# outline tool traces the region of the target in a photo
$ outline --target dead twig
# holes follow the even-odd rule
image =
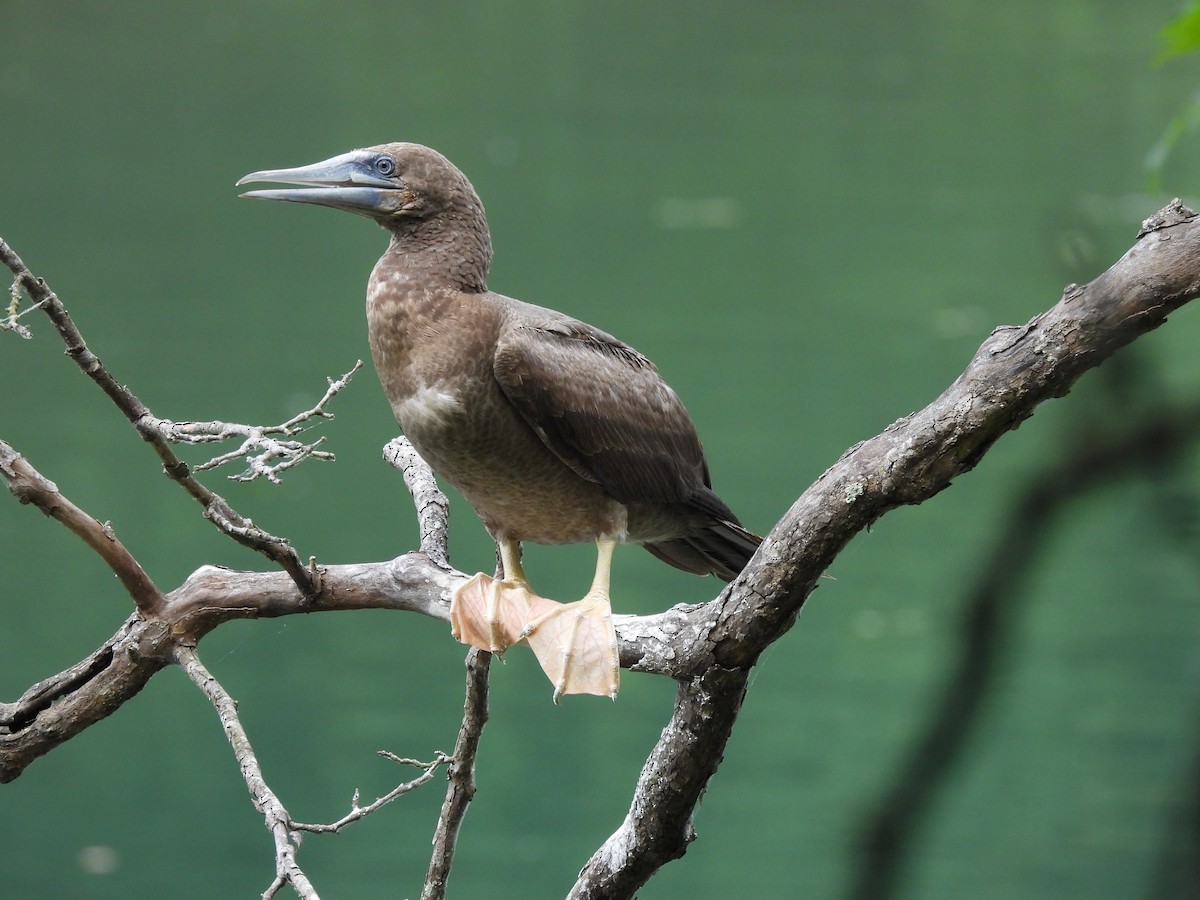
[[[483,729],[488,719],[488,680],[492,653],[472,648],[466,656],[467,679],[463,718],[449,775],[449,786],[442,806],[434,836],[434,847],[422,894],[422,900],[443,900],[451,870],[459,832],[465,813],[476,792],[474,765]]]
[[[0,440],[0,478],[21,503],[34,505],[47,515],[61,523],[82,540],[111,568],[142,613],[147,616],[156,616],[165,604],[165,598],[135,558],[119,540],[110,524],[101,522],[90,516],[62,494],[54,483],[43,476],[5,441]]]
[[[143,428],[158,431],[163,438],[171,443],[198,444],[225,442],[240,438],[243,442],[235,449],[221,454],[191,468],[196,472],[215,469],[241,458],[245,459],[248,467],[242,474],[228,476],[232,481],[251,481],[261,477],[278,484],[283,473],[309,458],[331,462],[335,458],[333,453],[317,449],[326,438],[309,443],[292,439],[312,426],[312,419],[331,419],[335,416],[325,408],[363,366],[360,359],[348,372],[336,379],[329,378],[325,394],[315,405],[280,424],[267,426],[212,421],[204,422],[177,422],[147,416],[143,421]]]
[[[443,765],[452,762],[453,758],[439,751],[430,763],[398,756],[388,751],[379,751],[379,755],[399,764],[411,766],[425,770],[416,778],[403,783],[365,806],[359,806],[360,795],[356,789],[353,793],[350,812],[336,821],[326,824],[313,824],[294,822],[291,825],[292,830],[314,833],[337,833],[347,826],[371,814],[401,796],[425,784],[432,779],[437,769]]]
[[[180,646],[176,651],[176,659],[192,681],[212,703],[235,755],[255,807],[264,815],[266,825],[274,840],[276,876],[273,882],[263,894],[264,899],[274,896],[283,884],[290,884],[302,900],[318,900],[318,895],[311,883],[296,861],[296,849],[291,840],[291,819],[286,809],[264,780],[259,763],[237,713],[237,704],[205,667],[192,649]]]
[[[49,318],[65,344],[67,354],[89,378],[97,384],[152,447],[162,462],[165,474],[177,482],[204,508],[206,517],[233,539],[265,555],[286,571],[306,596],[314,596],[316,591],[308,570],[288,541],[268,533],[234,510],[224,499],[197,480],[187,465],[177,457],[154,423],[160,421],[129,389],[112,376],[99,359],[88,347],[66,308],[41,278],[36,277],[6,242],[0,238],[0,260],[15,276],[14,291],[18,285]]]

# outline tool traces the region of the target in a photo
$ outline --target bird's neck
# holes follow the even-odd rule
[[[455,279],[446,277],[444,269],[431,267],[429,249],[418,252],[396,247],[394,243],[375,265],[368,285],[366,309],[372,352],[387,395],[395,404],[425,384],[431,384],[444,377],[443,367],[461,368],[461,354],[471,342],[486,339],[498,328],[497,310],[486,290],[468,290]]]
[[[448,288],[469,293],[481,293],[487,290],[487,278],[492,256],[490,236],[485,220],[477,221],[475,217],[443,216],[433,220],[405,222],[402,227],[392,231],[390,244],[379,264],[398,274],[404,274],[428,287]]]

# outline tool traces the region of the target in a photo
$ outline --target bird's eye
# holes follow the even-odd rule
[[[377,174],[384,177],[389,177],[395,174],[396,170],[396,165],[394,160],[387,156],[380,156],[374,162],[374,168]]]

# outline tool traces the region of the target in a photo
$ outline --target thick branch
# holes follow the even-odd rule
[[[1040,402],[1065,395],[1078,378],[1134,339],[1160,326],[1169,314],[1200,294],[1200,219],[1176,200],[1146,223],[1137,243],[1110,269],[1085,286],[1069,285],[1058,304],[1020,327],[998,327],[976,353],[964,372],[929,406],[892,424],[881,434],[850,449],[803,494],[771,532],[756,557],[729,590],[705,611],[721,623],[711,634],[717,660],[728,666],[751,666],[765,647],[787,631],[821,574],[852,537],[895,506],[921,503],[950,485],[952,479],[971,470],[997,439],[1029,417]]]
[[[664,864],[682,856],[695,836],[691,820],[699,798],[722,761],[724,749],[745,696],[749,670],[726,670],[714,665],[703,674],[680,686],[672,716],[641,771],[630,808],[622,824],[591,857],[569,894],[569,899],[631,897]]]
[[[572,897],[628,897],[665,862],[682,854],[691,838],[690,817],[719,761],[743,698],[747,676],[764,648],[789,630],[818,578],[852,537],[892,508],[928,499],[975,465],[994,442],[1030,415],[1039,402],[1062,395],[1085,372],[1140,335],[1160,325],[1169,313],[1200,293],[1200,223],[1176,202],[1149,222],[1133,248],[1107,272],[1084,287],[1069,286],[1059,304],[1022,327],[996,329],[961,376],[933,403],[850,450],[798,499],[739,578],[709,604],[677,607],[655,616],[617,618],[623,666],[669,675],[682,681],[673,716],[646,765],[624,824],[586,864]],[[280,574],[237,573],[205,566],[169,595],[160,621],[147,624],[136,616],[88,662],[45,682],[16,703],[0,709],[0,781],[16,777],[30,761],[111,711],[168,661],[175,643],[190,644],[228,618],[281,615],[322,610],[379,607],[409,610],[447,619],[449,590],[464,576],[419,553],[383,563],[324,567],[314,591],[301,591]],[[57,323],[61,306],[39,281],[21,283]],[[89,372],[87,347],[68,340],[69,350]],[[12,252],[0,242],[0,257]]]
[[[1039,403],[1065,394],[1082,374],[1137,337],[1161,325],[1168,314],[1200,294],[1200,221],[1176,200],[1145,224],[1137,242],[1112,268],[1086,286],[1069,285],[1058,305],[1022,326],[996,329],[955,382],[926,409],[897,421],[878,436],[854,446],[812,485],[773,529],[748,567],[719,597],[705,606],[661,615],[641,647],[648,656],[628,661],[636,668],[657,663],[663,651],[662,630],[693,635],[678,663],[695,671],[697,677],[682,684],[674,715],[648,760],[625,822],[586,863],[572,897],[630,898],[658,867],[686,850],[691,817],[734,724],[746,676],[764,649],[790,629],[818,578],[852,537],[897,505],[921,503],[949,485],[951,479],[970,470],[999,437],[1030,416]],[[656,778],[670,772],[674,803],[663,809]],[[705,682],[727,668],[732,685],[725,691],[712,691]],[[711,757],[696,759],[696,735],[702,735]],[[643,818],[647,810],[662,812],[648,829]]]
[[[416,612],[448,621],[449,593],[455,583],[466,576],[438,567],[421,554],[409,554],[388,562],[322,567],[321,572],[322,593],[315,599],[304,598],[290,577],[283,572],[253,573],[206,566],[196,571],[177,589],[169,593],[157,619],[148,620],[133,615],[112,638],[81,664],[30,689],[16,703],[0,705],[0,784],[16,778],[33,761],[115,711],[142,688],[151,676],[173,660],[175,646],[192,646],[219,624],[232,619],[267,618],[308,612],[376,608]]]
[[[167,628],[160,623],[148,622],[135,615],[124,623],[114,636],[91,655],[67,671],[34,685],[14,704],[0,704],[0,784],[18,777],[28,764],[113,712],[139,692],[153,675],[173,661],[174,644]]]

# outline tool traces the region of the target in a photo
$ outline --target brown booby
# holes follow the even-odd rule
[[[329,206],[366,216],[391,233],[389,246],[370,274],[366,306],[373,360],[398,424],[423,458],[469,501],[500,548],[503,580],[480,573],[455,591],[450,615],[455,638],[495,653],[527,638],[555,687],[555,700],[563,693],[617,694],[619,664],[609,598],[609,569],[615,542],[640,543],[658,558],[683,571],[733,580],[754,553],[762,538],[746,530],[714,492],[697,432],[683,404],[646,357],[603,331],[558,312],[493,293],[486,286],[493,248],[483,206],[469,180],[439,152],[413,143],[391,143],[346,153],[309,166],[252,172],[236,184],[271,182],[305,187],[251,191],[241,196]],[[599,556],[592,587],[581,601],[562,605],[531,593],[520,563],[520,541],[549,544],[596,541]]]

